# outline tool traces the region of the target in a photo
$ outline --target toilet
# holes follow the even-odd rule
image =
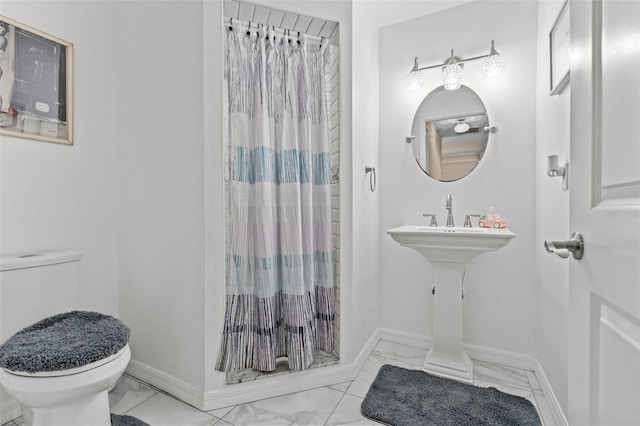
[[[128,341],[129,330],[121,321],[107,315],[77,310],[80,253],[69,250],[0,258],[0,367],[0,400],[9,400],[8,395],[20,406],[25,426],[110,426],[108,394],[125,370],[131,357]],[[48,356],[39,356],[40,351],[48,352]]]

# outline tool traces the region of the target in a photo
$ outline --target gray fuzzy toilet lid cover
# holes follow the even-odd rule
[[[18,332],[0,346],[0,367],[12,371],[32,373],[57,371],[77,368],[101,360],[117,353],[129,342],[130,330],[123,322],[111,316],[89,311],[73,311],[49,317],[38,322]]]

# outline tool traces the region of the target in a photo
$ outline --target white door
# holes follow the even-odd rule
[[[584,236],[585,252],[581,260],[570,259],[569,419],[569,424],[640,425],[640,0],[572,0],[570,4],[571,16],[571,83],[570,225],[573,231],[581,232]]]

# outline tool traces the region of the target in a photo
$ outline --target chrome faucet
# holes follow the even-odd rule
[[[454,221],[452,213],[452,199],[451,194],[448,194],[446,198],[446,208],[448,213],[447,214],[447,222],[446,227],[454,227]]]

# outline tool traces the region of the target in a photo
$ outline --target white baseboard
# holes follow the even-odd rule
[[[200,409],[202,409],[202,391],[172,376],[140,362],[135,360],[131,360],[125,372],[125,373],[163,390],[188,404]]]
[[[518,353],[469,344],[463,344],[464,348],[470,358],[474,360],[490,362],[516,368],[534,371],[536,360],[533,356]]]
[[[534,371],[536,360],[534,357],[527,355],[506,351],[468,344],[464,344],[464,348],[471,359],[482,361],[496,363],[512,367]],[[395,343],[427,349],[432,346],[433,340],[431,337],[395,330],[382,328],[378,330],[379,339],[389,341]]]
[[[379,341],[384,339],[381,338],[382,333],[382,329],[378,329],[374,330],[374,331],[369,339],[365,344],[356,358],[353,364],[356,370],[355,376],[352,380],[357,376],[363,367],[367,359],[372,352]]]
[[[0,390],[2,393],[2,400],[0,406],[0,425],[4,424],[20,416],[21,414],[20,405],[14,399],[10,398],[7,394]]]
[[[379,328],[378,331],[379,340],[383,340],[399,344],[416,347],[424,349],[429,349],[432,345],[432,337],[425,336],[391,329],[383,328]]]
[[[540,363],[536,360],[534,368],[535,375],[548,402],[554,419],[554,425],[567,426],[569,423],[557,399]]]

